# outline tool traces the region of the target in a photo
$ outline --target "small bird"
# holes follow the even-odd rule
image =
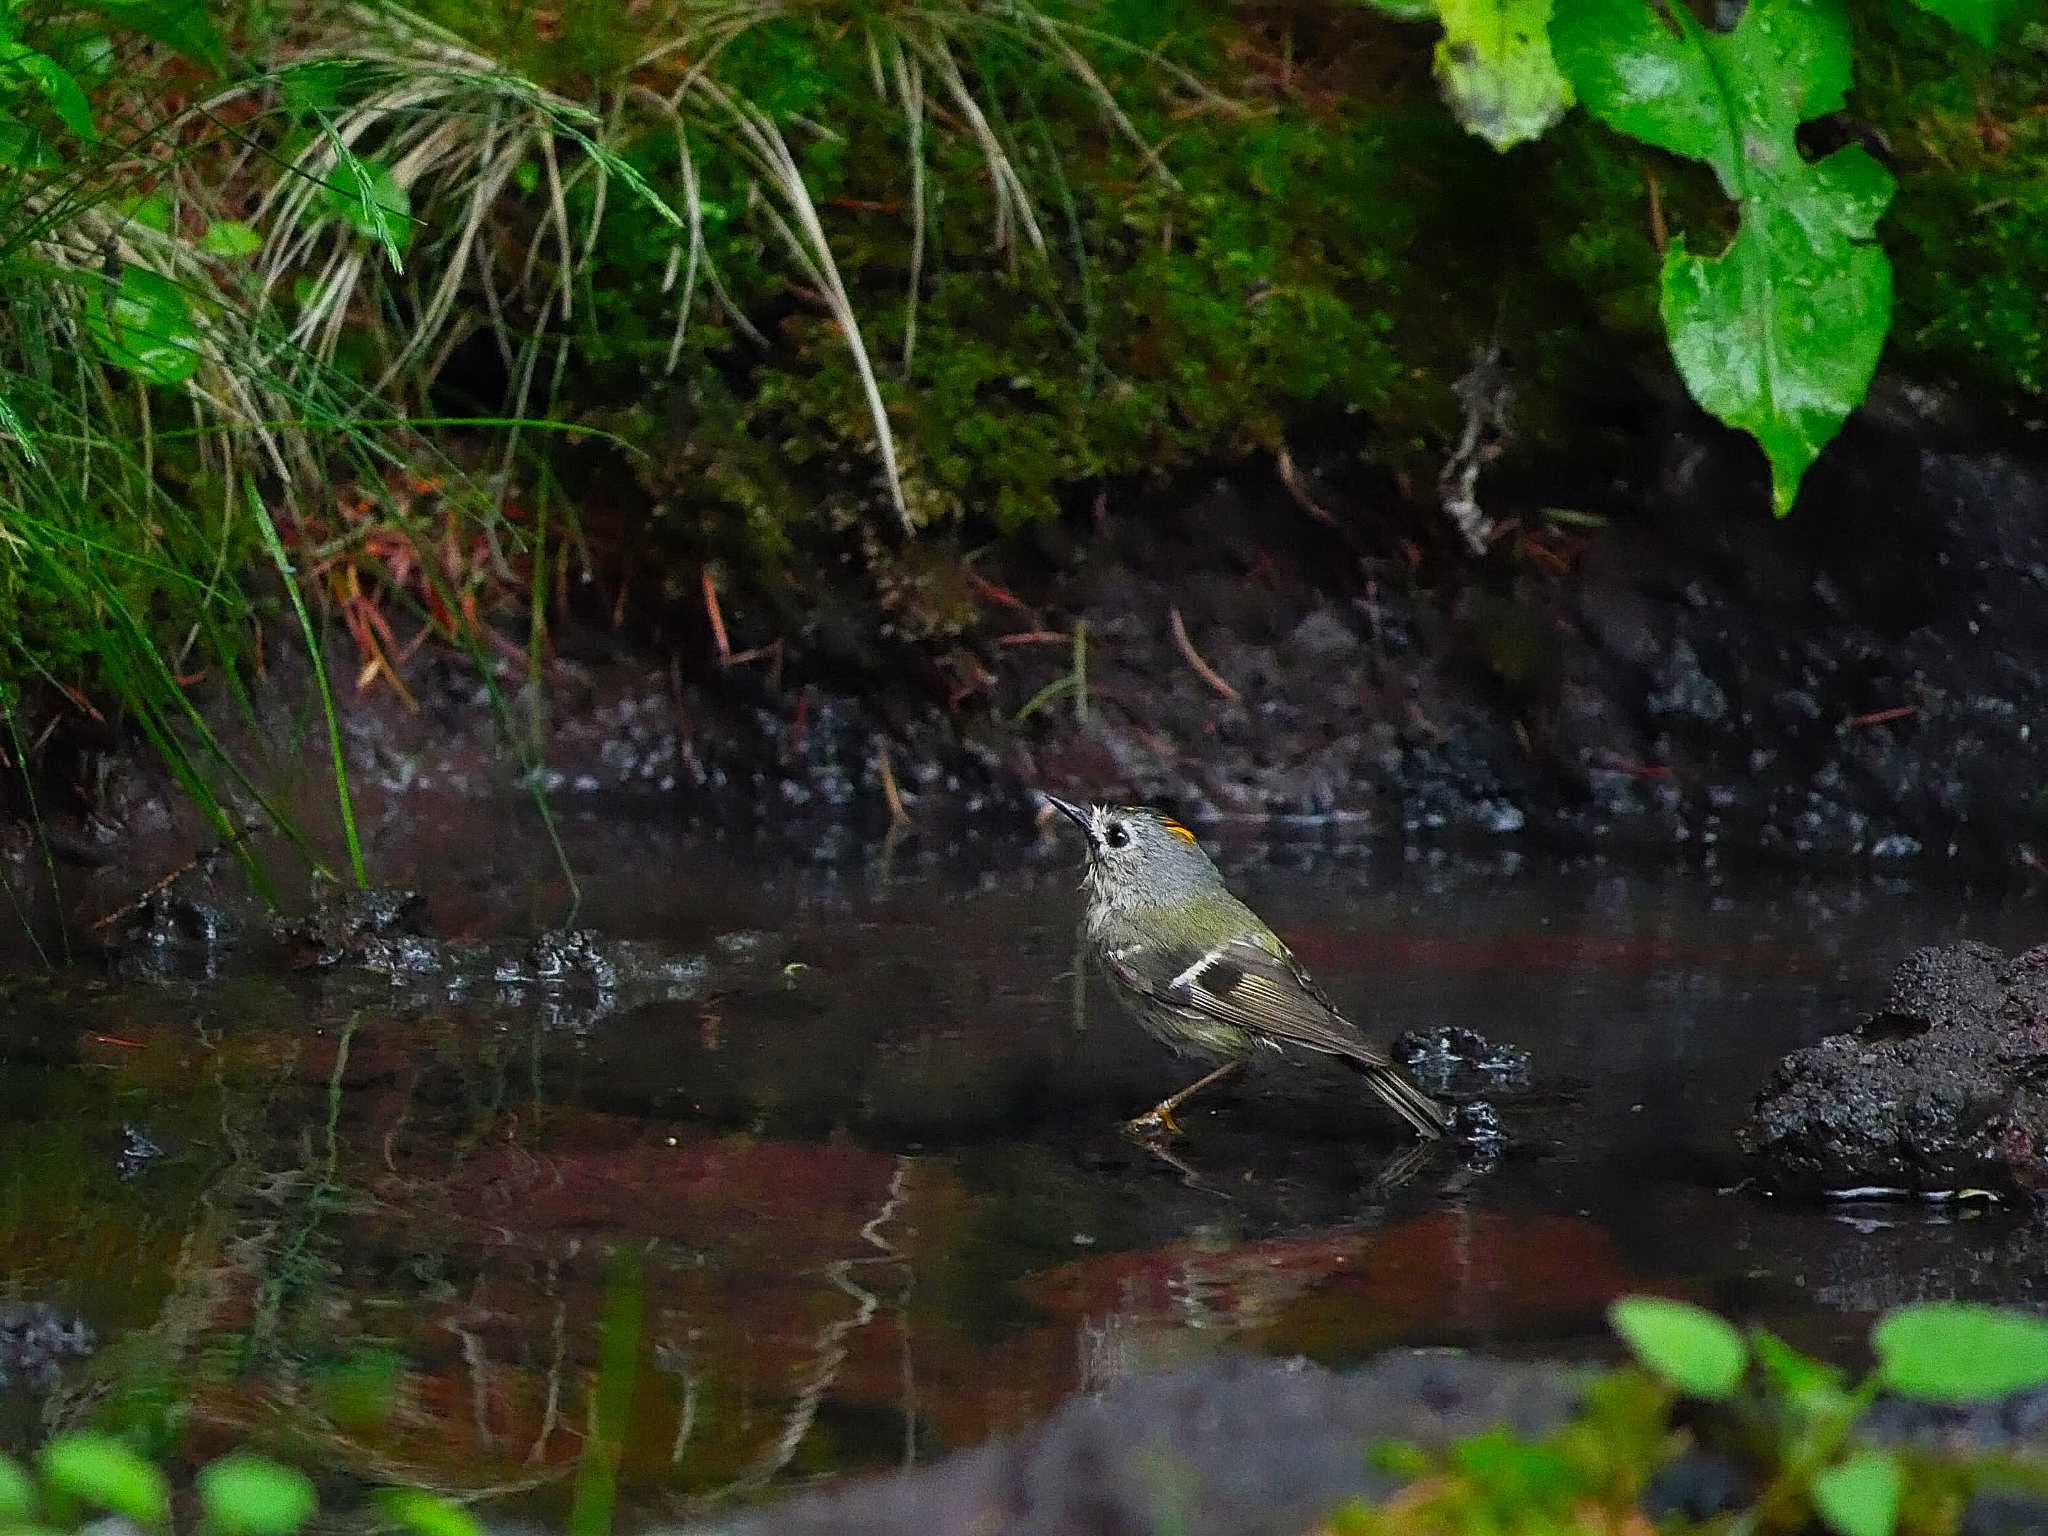
[[[1222,1064],[1126,1125],[1135,1135],[1180,1134],[1174,1113],[1197,1092],[1244,1066],[1260,1046],[1284,1053],[1290,1046],[1339,1057],[1362,1073],[1369,1087],[1424,1138],[1439,1138],[1450,1124],[1446,1109],[1416,1086],[1339,1013],[1268,926],[1227,890],[1219,872],[1185,825],[1146,807],[1102,806],[1084,808],[1047,795],[1050,805],[1082,828],[1088,843],[1086,932],[1113,990],[1144,1027],[1178,1053],[1200,1055]]]

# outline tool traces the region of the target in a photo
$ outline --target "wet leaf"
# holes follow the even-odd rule
[[[92,1507],[101,1508],[147,1526],[162,1526],[169,1516],[169,1489],[163,1473],[123,1442],[102,1434],[82,1432],[63,1435],[46,1446],[40,1459],[42,1475],[51,1489]]]
[[[1741,1380],[1749,1354],[1741,1335],[1722,1318],[1693,1304],[1660,1297],[1638,1296],[1619,1299],[1609,1308],[1609,1320],[1642,1364],[1690,1396],[1719,1400],[1731,1396]]]
[[[197,1474],[196,1483],[200,1499],[213,1526],[234,1536],[290,1536],[306,1523],[317,1510],[317,1497],[311,1482],[299,1472],[253,1455],[233,1455],[208,1465]]]
[[[2048,1321],[2011,1311],[1967,1304],[1933,1303],[1899,1309],[1882,1319],[1871,1336],[1882,1386],[1895,1393],[1937,1402],[1963,1402],[1995,1397],[2048,1384]]]
[[[1435,52],[1435,70],[1442,91],[1458,120],[1471,132],[1502,151],[1541,136],[1572,104],[1572,90],[1553,58],[1549,34],[1551,0],[1436,0],[1435,11],[1445,30]]]
[[[118,284],[92,295],[86,311],[87,328],[104,357],[153,384],[176,385],[192,376],[199,364],[198,341],[182,290],[160,274],[133,265],[123,272]]]
[[[1708,30],[1682,5],[1654,10],[1647,0],[1560,0],[1551,33],[1559,64],[1594,116],[1647,143],[1706,162],[1741,210],[1741,229],[1726,250],[1715,256],[1694,255],[1682,239],[1672,242],[1663,267],[1660,304],[1675,363],[1696,400],[1714,415],[1754,436],[1770,460],[1776,513],[1789,512],[1804,473],[1865,395],[1891,320],[1890,262],[1874,241],[1875,227],[1895,189],[1891,176],[1858,145],[1809,163],[1795,141],[1801,122],[1842,108],[1851,71],[1848,28],[1839,0],[1756,0],[1727,34]]]
[[[2020,10],[2019,0],[1913,0],[1918,6],[1985,47],[1994,46],[2001,28]]]
[[[1897,1522],[1902,1482],[1901,1468],[1893,1458],[1877,1452],[1860,1453],[1815,1475],[1811,1487],[1815,1505],[1825,1524],[1839,1536],[1890,1536]]]

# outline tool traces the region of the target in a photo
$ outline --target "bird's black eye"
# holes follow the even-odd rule
[[[1120,849],[1128,845],[1131,837],[1126,827],[1119,823],[1112,823],[1105,832],[1105,843],[1113,849]]]

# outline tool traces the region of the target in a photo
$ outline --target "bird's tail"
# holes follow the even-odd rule
[[[1383,1063],[1357,1062],[1356,1066],[1373,1092],[1406,1121],[1420,1136],[1430,1139],[1440,1138],[1450,1126],[1450,1115],[1443,1105],[1420,1089],[1396,1067]]]

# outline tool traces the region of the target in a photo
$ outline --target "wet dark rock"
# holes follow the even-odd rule
[[[1485,1100],[1472,1100],[1453,1105],[1450,1118],[1450,1134],[1465,1145],[1468,1157],[1476,1156],[1483,1160],[1490,1160],[1506,1149],[1510,1139],[1496,1109]]]
[[[1810,1191],[1878,1188],[1926,1192],[1987,1188],[2009,1195],[2034,1194],[2048,1186],[2048,945],[2010,960],[1986,944],[1966,943],[1916,952],[1900,967],[1886,1002],[1855,1033],[1833,1036],[1781,1060],[1742,1133],[1743,1144],[1775,1186]]]
[[[701,990],[710,971],[703,955],[680,952],[661,944],[614,939],[592,929],[557,929],[546,932],[533,942],[527,954],[532,976],[544,984],[558,985],[581,983],[604,993],[625,993],[637,998],[687,999]]]
[[[1890,1397],[1878,1400],[1862,1421],[1858,1432],[1868,1439],[1888,1445],[1913,1447],[1955,1455],[2037,1448],[2048,1439],[2048,1389],[2035,1389],[1980,1403],[1940,1404]]]
[[[147,963],[152,959],[171,964],[210,959],[242,939],[245,924],[241,913],[228,903],[174,887],[149,894],[120,926],[120,947],[133,958]]]
[[[146,1170],[150,1165],[167,1155],[166,1151],[147,1131],[132,1124],[127,1124],[122,1127],[122,1145],[115,1159],[118,1175],[124,1181],[131,1180]]]
[[[22,1386],[48,1388],[57,1382],[65,1361],[89,1355],[98,1343],[93,1329],[81,1319],[44,1304],[0,1304],[0,1390]]]
[[[1398,1487],[1395,1477],[1368,1464],[1371,1445],[1396,1439],[1438,1448],[1463,1435],[1499,1427],[1536,1435],[1563,1424],[1577,1404],[1577,1380],[1556,1367],[1428,1353],[1390,1354],[1355,1372],[1337,1373],[1307,1363],[1231,1357],[1183,1370],[1125,1379],[1099,1395],[1072,1400],[1041,1427],[906,1474],[829,1489],[705,1528],[727,1536],[940,1536],[1000,1530],[1007,1536],[1127,1536],[1195,1529],[1212,1536],[1305,1531],[1350,1497],[1385,1497]]]
[[[1478,1078],[1495,1086],[1526,1081],[1531,1061],[1527,1052],[1510,1044],[1492,1042],[1476,1030],[1457,1026],[1442,1026],[1431,1029],[1406,1031],[1391,1044],[1391,1055],[1422,1084],[1436,1091],[1448,1091],[1462,1079]]]
[[[1680,1456],[1655,1470],[1641,1494],[1642,1512],[1654,1523],[1678,1518],[1702,1523],[1746,1507],[1761,1489],[1760,1481],[1754,1472],[1722,1456],[1707,1452],[1694,1452]]]
[[[311,910],[302,916],[274,919],[271,931],[297,964],[318,969],[347,965],[394,973],[422,973],[442,969],[445,961],[442,946],[422,929],[426,901],[417,891],[373,886],[367,889],[329,888]]]
[[[2048,1536],[2048,1501],[2038,1493],[2018,1488],[1979,1487],[1972,1492],[1958,1525],[1958,1536]]]

